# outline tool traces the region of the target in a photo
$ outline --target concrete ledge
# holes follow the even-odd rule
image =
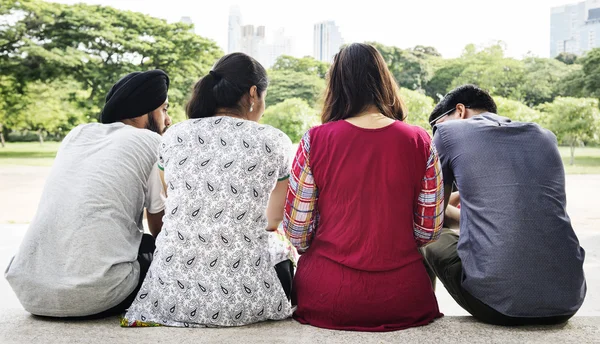
[[[79,321],[43,320],[32,316],[22,310],[4,310],[0,314],[0,344],[25,343],[175,343],[179,344],[192,343],[339,343],[347,344],[354,343],[472,343],[600,343],[600,317],[574,317],[566,324],[560,326],[507,328],[482,324],[469,317],[445,317],[428,326],[393,332],[381,333],[352,332],[326,330],[303,325],[291,320],[262,323],[238,328],[216,329],[152,328],[120,328],[117,317],[94,321]]]

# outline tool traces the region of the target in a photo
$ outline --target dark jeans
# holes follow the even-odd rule
[[[139,248],[137,260],[140,266],[140,272],[138,284],[131,294],[126,297],[121,303],[105,311],[93,315],[73,317],[63,317],[60,319],[77,320],[87,320],[98,319],[118,315],[125,312],[129,307],[131,305],[140,289],[151,264],[155,248],[155,241],[154,237],[148,234],[144,234]]]
[[[436,242],[430,244],[421,250],[426,262],[426,267],[432,279],[432,285],[435,289],[435,277],[437,276],[457,303],[477,319],[483,322],[496,325],[510,326],[527,325],[551,325],[563,323],[570,319],[574,314],[562,316],[542,317],[510,317],[498,312],[489,306],[485,304],[470,294],[462,287],[462,264],[457,252],[457,244],[459,236],[450,229],[444,228],[440,237]]]
[[[275,269],[278,277],[286,295],[288,300],[292,299],[291,298],[291,294],[292,284],[294,273],[294,268],[293,264],[291,260],[286,260],[275,265]]]

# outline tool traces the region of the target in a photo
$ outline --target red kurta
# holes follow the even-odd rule
[[[390,331],[428,324],[441,315],[416,240],[415,214],[419,212],[418,197],[424,193],[427,178],[428,162],[435,153],[428,134],[422,129],[399,122],[380,129],[366,129],[357,127],[345,121],[337,121],[314,128],[304,138],[300,148],[306,150],[307,160],[318,194],[315,210],[314,233],[309,247],[299,260],[293,291],[298,307],[293,317],[300,322],[324,328],[366,331]],[[289,236],[294,218],[300,217],[303,209],[295,209],[288,198],[285,226]],[[302,178],[289,180],[291,189],[299,182]],[[434,206],[439,211],[439,191]],[[438,213],[430,223],[437,223]],[[434,185],[438,191],[442,185]],[[294,168],[298,167],[298,156]]]

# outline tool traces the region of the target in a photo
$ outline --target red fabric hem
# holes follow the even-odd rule
[[[437,316],[429,317],[427,319],[410,324],[387,324],[374,327],[350,326],[337,326],[332,324],[316,321],[310,322],[300,317],[296,316],[296,314],[293,315],[293,319],[300,323],[304,325],[308,325],[320,328],[334,330],[352,331],[369,332],[388,332],[408,329],[410,328],[424,326],[428,325],[432,323],[436,320],[444,316],[444,313],[439,313]]]

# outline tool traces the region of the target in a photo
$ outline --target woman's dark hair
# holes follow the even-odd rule
[[[224,56],[216,62],[209,74],[200,79],[195,85],[193,89],[191,98],[187,104],[186,109],[187,118],[202,118],[214,116],[217,108],[225,108],[239,112],[243,111],[240,101],[245,94],[247,94],[252,86],[256,86],[259,95],[263,94],[268,85],[268,81],[265,69],[262,65],[253,58],[243,53],[233,53]]]
[[[323,123],[346,119],[358,115],[370,106],[376,106],[383,115],[396,120],[404,120],[406,111],[398,92],[398,87],[387,67],[380,53],[372,45],[355,43],[342,49],[335,57],[329,73],[323,112],[321,117]]]

